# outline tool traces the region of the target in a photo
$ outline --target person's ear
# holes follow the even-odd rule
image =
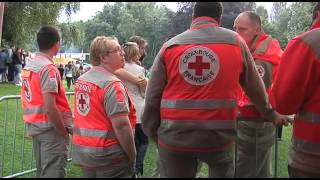
[[[255,29],[256,34],[260,34],[261,30],[262,32],[262,27],[261,26],[257,26]]]
[[[100,63],[107,63],[106,56],[107,55],[100,55]]]

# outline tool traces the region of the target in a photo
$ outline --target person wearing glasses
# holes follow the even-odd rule
[[[132,177],[134,173],[134,164],[136,155],[136,151],[134,141],[134,130],[136,122],[135,108],[122,81],[114,75],[114,71],[124,67],[124,54],[118,42],[117,38],[113,37],[98,36],[91,42],[90,51],[91,63],[94,67],[78,78],[75,87],[74,110],[75,116],[73,138],[73,160],[74,164],[82,168],[85,177],[90,178],[109,178]]]

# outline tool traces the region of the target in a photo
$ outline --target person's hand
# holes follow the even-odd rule
[[[25,134],[25,138],[29,140],[32,140],[32,136],[27,134]]]
[[[287,116],[287,119],[290,124],[291,126],[294,120],[294,117],[292,116]]]
[[[145,78],[139,77],[140,80],[138,81],[138,85],[140,89],[145,90],[147,85],[147,80]]]
[[[280,125],[288,126],[289,124],[289,122],[291,122],[289,117],[284,115],[279,114],[278,112],[274,111],[274,115],[272,117],[272,121],[275,126],[282,126]]]

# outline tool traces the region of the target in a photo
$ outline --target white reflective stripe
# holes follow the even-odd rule
[[[320,115],[319,113],[309,112],[302,111],[298,113],[295,118],[297,119],[297,118],[301,120],[313,123],[320,123]]]
[[[93,154],[97,153],[108,152],[108,153],[119,152],[117,151],[121,150],[121,147],[117,144],[115,144],[111,146],[107,147],[99,147],[89,146],[85,146],[77,144],[74,144],[73,142],[73,146],[74,150],[75,150],[87,153],[95,153]]]
[[[320,143],[315,143],[308,141],[303,140],[293,136],[292,139],[292,144],[295,149],[301,152],[303,152],[311,154],[320,156]]]
[[[128,163],[128,159],[124,152],[118,144],[113,145],[108,147],[96,147],[84,146],[76,144],[73,144],[73,146],[72,159],[74,164],[86,167],[111,167],[116,165],[117,166],[126,166]]]
[[[48,129],[53,127],[52,126],[49,122],[38,122],[34,123],[26,123],[26,130],[27,134],[32,135],[40,134],[41,133],[48,130]]]
[[[23,114],[27,115],[25,114],[31,114],[44,113],[44,111],[42,107],[34,107],[32,108],[27,108],[23,109]]]
[[[236,121],[234,120],[178,120],[162,119],[161,122],[161,128],[180,129],[186,129],[184,130],[190,129],[194,130],[197,129],[204,130],[223,129],[232,129],[236,128]]]
[[[161,100],[161,108],[167,108],[186,109],[207,109],[226,108],[235,108],[237,104],[236,101],[237,100]]]
[[[93,137],[103,139],[116,139],[116,136],[114,132],[105,130],[98,130],[90,129],[78,128],[74,128],[73,131],[73,133],[78,134],[81,136],[88,137]]]

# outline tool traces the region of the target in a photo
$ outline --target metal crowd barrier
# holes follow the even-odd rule
[[[19,95],[10,95],[6,96],[0,97],[0,162],[0,177],[5,178],[12,178],[21,176],[26,175],[32,173],[36,171],[35,165],[34,154],[32,146],[32,140],[25,137],[26,130],[26,126],[22,119],[21,96]],[[66,94],[69,100],[70,106],[74,105],[70,99],[74,94],[74,92],[67,92]],[[71,143],[70,142],[69,153],[69,157],[70,157],[72,149]],[[69,163],[72,158],[68,158]]]

